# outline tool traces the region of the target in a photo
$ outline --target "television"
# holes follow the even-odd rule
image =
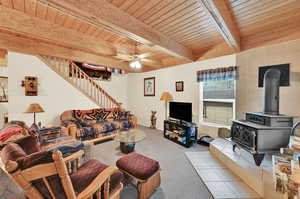
[[[182,120],[189,122],[192,122],[192,103],[178,102],[170,102],[169,105],[169,111],[170,111],[169,115],[170,117],[175,119]]]
[[[265,72],[269,69],[276,69],[280,70],[281,74],[280,79],[280,86],[289,86],[290,84],[290,65],[288,64],[279,64],[281,65],[277,65],[265,66],[259,67],[258,76],[258,87],[263,87],[264,76]]]

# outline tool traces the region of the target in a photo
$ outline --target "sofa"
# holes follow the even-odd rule
[[[75,137],[79,140],[84,141],[96,142],[105,140],[113,138],[118,130],[127,130],[131,128],[136,128],[137,124],[137,118],[128,111],[120,108],[96,108],[98,109],[82,110],[69,110],[65,111],[60,115],[61,125],[66,128],[69,135]]]

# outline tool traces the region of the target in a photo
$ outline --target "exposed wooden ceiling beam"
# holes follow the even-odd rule
[[[12,32],[0,30],[0,47],[8,50],[21,53],[33,55],[45,55],[63,58],[75,61],[81,62],[85,62],[93,64],[114,66],[117,68],[121,68],[127,71],[132,71],[132,70],[127,63],[121,63],[117,61],[112,61],[111,59],[86,52],[81,51],[73,48],[66,47],[62,45],[57,45],[51,42],[46,41],[21,34],[17,34]]]
[[[119,35],[132,39],[141,43],[155,47],[171,55],[193,61],[195,58],[192,51],[184,46],[178,43],[159,32],[150,26],[140,21],[118,8],[111,4],[105,0],[38,0],[36,1],[44,3],[65,13],[67,13],[80,18],[83,20],[112,32]]]
[[[220,43],[216,45],[215,45],[203,50],[200,54],[199,52],[199,58],[196,60],[199,61],[204,60],[217,57],[228,55],[235,54],[234,49],[229,46],[228,45],[225,41],[224,41]]]
[[[239,52],[241,48],[240,45],[240,34],[237,26],[233,19],[233,18],[227,5],[226,4],[225,0],[199,0],[200,3],[211,20],[213,22],[220,33],[224,38],[229,45],[234,48],[236,52]]]

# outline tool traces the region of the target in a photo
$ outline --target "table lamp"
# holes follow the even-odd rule
[[[26,113],[33,113],[34,115],[34,122],[33,124],[37,125],[36,124],[36,115],[34,114],[39,113],[45,112],[41,106],[39,104],[35,103],[34,104],[30,104],[30,105],[25,112]]]
[[[167,119],[167,107],[168,101],[172,101],[172,97],[170,93],[168,92],[163,92],[160,98],[161,101],[165,101],[165,119]]]

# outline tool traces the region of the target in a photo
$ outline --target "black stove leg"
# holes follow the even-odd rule
[[[233,144],[233,149],[232,147],[233,152],[235,152],[237,145],[238,144]]]
[[[256,166],[260,166],[261,163],[264,158],[265,154],[263,153],[256,153],[254,154],[253,155],[253,156]]]

